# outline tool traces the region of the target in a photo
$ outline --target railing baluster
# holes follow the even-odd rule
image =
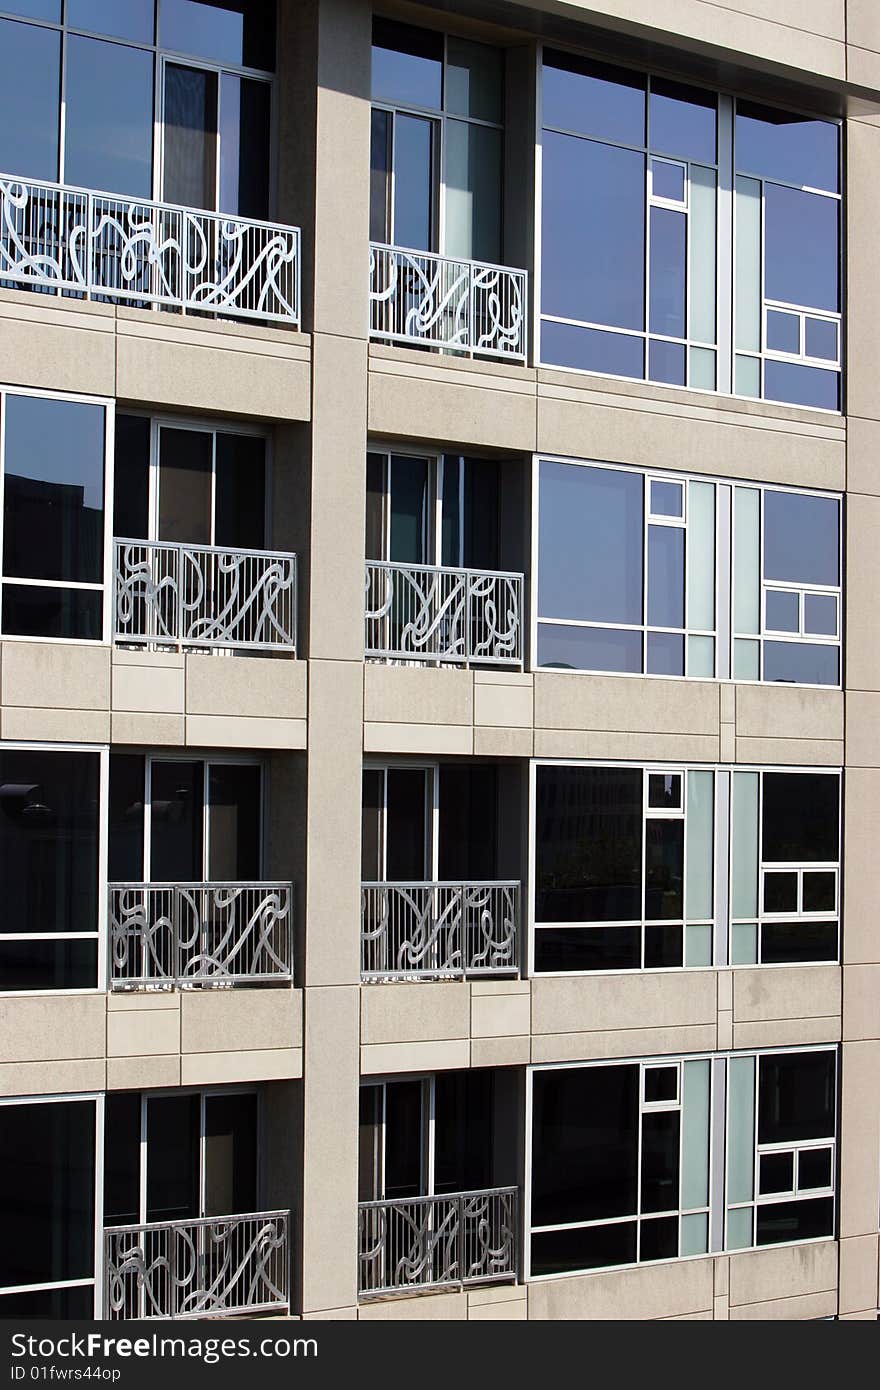
[[[513,1187],[393,1201],[382,1200],[359,1203],[359,1263],[358,1290],[361,1297],[411,1289],[462,1285],[480,1282],[508,1281],[516,1279],[518,1234],[515,1216],[519,1191]]]
[[[369,658],[406,662],[444,662],[458,666],[473,664],[523,667],[523,575],[510,572],[482,571],[368,560],[365,573],[365,655]]]
[[[512,974],[518,971],[519,947],[520,884],[513,880],[481,883],[362,883],[361,968],[363,978],[460,976],[482,974]]]

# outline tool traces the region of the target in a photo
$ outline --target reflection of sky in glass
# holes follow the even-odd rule
[[[103,504],[104,451],[104,408],[83,403],[10,395],[5,401],[6,417],[5,473],[46,483],[82,487],[85,507],[100,509]]]
[[[60,38],[58,33],[0,19],[0,89],[4,94],[3,119],[0,123],[0,167],[3,171],[52,181],[58,178]]]
[[[153,58],[150,53],[75,35],[68,39],[66,74],[65,181],[78,186],[149,198],[152,188]]]
[[[800,583],[813,583],[835,586],[839,581],[839,505],[834,499],[767,489],[764,495],[764,575],[766,579]]]
[[[154,35],[154,0],[104,0],[67,0],[66,21],[71,27],[95,33],[130,39],[138,42],[152,43]]]
[[[539,570],[539,612],[542,617],[567,618],[605,622],[641,623],[642,615],[643,480],[639,474],[545,462],[540,467]]]
[[[839,308],[839,205],[835,199],[769,184],[764,188],[765,226],[765,294],[768,299],[836,312]]]
[[[839,188],[839,149],[838,126],[828,122],[813,120],[784,111],[761,107],[738,101],[735,125],[735,154],[737,171],[801,186],[837,192]]]

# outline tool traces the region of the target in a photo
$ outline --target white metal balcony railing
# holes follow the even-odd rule
[[[269,1212],[106,1228],[104,1232],[104,1318],[109,1319],[178,1318],[289,1312],[289,1212]]]
[[[402,1200],[359,1203],[359,1295],[366,1296],[409,1290],[517,1279],[517,1222],[518,1190],[514,1187]]]
[[[118,538],[114,542],[115,599],[114,610],[114,637],[117,642],[193,648],[220,647],[296,651],[297,577],[296,555]]]
[[[481,883],[424,882],[366,883],[362,884],[361,971],[364,978],[461,976],[517,973],[520,884],[512,880]]]
[[[246,218],[0,174],[0,284],[149,307],[164,306],[175,310],[298,325],[300,316],[300,229]]]
[[[527,273],[523,270],[469,260],[448,258],[429,252],[370,243],[370,335],[387,343],[426,345],[476,355],[504,358],[525,364],[526,358]]]
[[[110,883],[109,888],[109,987],[113,990],[152,986],[196,985],[205,986],[283,982],[292,979],[292,917],[293,891],[291,883],[216,883],[166,884]]]
[[[365,593],[365,653],[367,657],[438,663],[523,666],[523,603],[524,575],[515,573],[369,561],[366,566]]]

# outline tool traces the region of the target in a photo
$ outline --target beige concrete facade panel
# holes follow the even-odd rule
[[[531,454],[537,448],[535,375],[526,368],[497,367],[440,358],[426,361],[423,355],[394,348],[387,357],[381,349],[371,348],[369,383],[369,430],[372,435],[453,445],[501,449]]]
[[[63,742],[106,743],[110,739],[111,721],[109,711],[101,711],[12,707],[6,707],[0,713],[3,740]]]
[[[364,752],[407,755],[442,756],[470,755],[474,749],[474,734],[472,726],[419,723],[415,724],[397,723],[371,723],[364,724]]]
[[[3,705],[36,708],[91,711],[106,711],[110,704],[110,649],[99,645],[5,641],[2,645],[2,660],[0,664],[0,690]]]
[[[877,537],[880,532],[880,497],[863,496],[853,500],[847,511],[846,538],[847,555],[845,601],[846,611],[846,677],[848,690],[877,691],[880,687],[880,653],[877,638],[877,596],[880,591],[880,548],[877,544]]]
[[[880,821],[880,769],[849,768],[844,779],[844,827],[845,849],[843,864],[843,959],[845,964],[880,964],[880,933],[877,926],[877,904],[880,899],[880,857],[877,853],[876,827]]]
[[[26,292],[0,290],[0,382],[11,385],[74,392],[109,397],[115,395],[116,379],[115,348],[115,315],[111,306],[81,303],[71,299],[53,299]]]
[[[839,1306],[841,1314],[872,1310],[876,1313],[878,1305],[878,1235],[841,1239],[840,1246],[839,1290]]]
[[[846,238],[847,270],[849,285],[859,289],[848,298],[846,326],[847,348],[847,410],[850,415],[870,420],[880,420],[880,385],[871,366],[880,312],[880,292],[875,261],[876,228],[880,219],[880,189],[875,175],[880,149],[880,128],[857,121],[848,121],[846,129]]]
[[[801,766],[840,767],[844,759],[844,741],[826,741],[783,737],[771,738],[744,738],[736,737],[736,762],[742,764],[788,765]]]
[[[880,1037],[880,964],[845,966],[843,972],[843,1037],[845,1041],[867,1041]]]
[[[411,724],[423,723],[438,726],[471,726],[474,718],[474,675],[468,670],[394,667],[368,662],[364,666],[364,720],[369,723],[390,724],[396,723]]]
[[[170,994],[168,1008],[161,1009],[117,1011],[107,1014],[107,1057],[126,1057],[179,1054],[181,1039],[180,1022],[181,1018],[179,997]]]
[[[528,1287],[529,1320],[617,1320],[630,1318],[636,1309],[641,1319],[657,1319],[704,1311],[713,1306],[713,1263],[712,1258],[683,1261],[616,1272],[599,1273],[562,1279],[533,1280]]]
[[[228,717],[263,718],[305,720],[307,715],[307,665],[305,661],[274,657],[249,656],[245,659],[228,659],[221,663],[206,656],[191,654],[186,656],[186,714],[191,715],[215,715]]]
[[[185,742],[188,747],[210,746],[245,749],[302,750],[307,747],[307,722],[303,719],[267,718],[249,718],[241,716],[203,715],[187,715],[185,722]]]
[[[202,1053],[256,1049],[286,1049],[302,1047],[302,991],[286,988],[185,991],[180,996],[182,1053]]]
[[[174,1087],[181,1085],[181,1060],[179,1054],[109,1058],[106,1069],[108,1090],[144,1090]]]
[[[361,1043],[369,1045],[443,1041],[453,1039],[468,1039],[470,1032],[470,987],[466,980],[454,983],[433,982],[374,984],[361,987]]]
[[[471,1037],[470,1064],[473,1068],[496,1067],[525,1066],[531,1061],[531,1040],[528,1034],[520,1036],[503,1036],[484,1038]]]
[[[730,972],[733,986],[733,1011],[735,1023],[775,1020],[806,1020],[832,1017],[838,1020],[840,1013],[841,989],[841,972],[839,967],[832,965],[810,966],[737,968]]]
[[[844,735],[844,696],[842,691],[767,685],[740,684],[735,687],[735,720],[737,737],[744,739],[789,739],[801,741],[842,742]]]
[[[112,664],[112,707],[114,711],[138,713],[182,715],[185,707],[185,674],[183,656],[179,657],[175,665],[156,665],[151,662],[149,653],[145,653],[143,663]]]
[[[604,1031],[553,1033],[537,1035],[533,1032],[531,1042],[531,1059],[534,1064],[673,1055],[713,1051],[724,1044],[717,1041],[717,1027],[713,1024],[692,1025],[681,1023],[667,1027],[633,1027]]]
[[[535,727],[543,731],[557,729],[619,732],[629,735],[640,733],[719,738],[720,706],[719,685],[709,682],[582,675],[566,673],[538,672],[534,675]]]
[[[185,719],[183,715],[130,713],[119,712],[112,714],[110,732],[111,742],[118,744],[140,745],[185,746]]]
[[[301,1048],[250,1049],[243,1051],[217,1051],[182,1054],[180,1061],[180,1085],[221,1085],[245,1082],[287,1080],[301,1078],[303,1070],[303,1052]]]
[[[862,1042],[846,1042],[842,1048],[841,1082],[839,1231],[842,1238],[877,1233],[880,1204],[880,1093],[876,1082],[880,1071],[880,1040]]]
[[[471,998],[471,1036],[477,1038],[489,1038],[528,1035],[530,1030],[531,1001],[528,993],[478,996]]]
[[[670,761],[718,762],[720,745],[718,737],[656,733],[652,734],[632,734],[624,732],[584,732],[580,730],[550,730],[536,729],[534,737],[534,755],[539,758],[632,760],[653,762]]]
[[[838,1254],[837,1242],[822,1241],[769,1248],[732,1254],[730,1258],[730,1282],[729,1299],[731,1308],[774,1301],[784,1292],[790,1297],[836,1291]]]
[[[637,1024],[641,1029],[687,1027],[716,1024],[716,978],[713,970],[652,973],[603,974],[574,977],[535,977],[532,981],[532,1031],[534,1035],[557,1033],[569,1030],[573,1032],[606,1031],[631,1028]]]
[[[361,1303],[358,1311],[358,1319],[366,1321],[414,1320],[464,1320],[468,1317],[467,1295],[464,1291],[436,1294],[415,1298],[398,1297]]]
[[[880,741],[877,736],[880,718],[880,693],[856,691],[848,691],[846,697],[846,767],[880,768]]]
[[[0,1058],[4,1064],[15,1064],[104,1058],[105,1050],[105,1009],[103,996],[97,994],[79,995],[65,995],[0,998]]]
[[[103,1090],[107,1081],[106,1067],[103,1059],[83,1059],[79,1060],[58,1060],[35,1062],[0,1063],[0,1096],[30,1096],[97,1091]]]
[[[392,1075],[423,1071],[427,1072],[467,1068],[470,1063],[470,1042],[466,1038],[440,1041],[418,1041],[362,1045],[360,1056],[360,1070],[363,1075]]]
[[[829,1318],[836,1316],[838,1301],[836,1289],[812,1294],[782,1297],[766,1302],[752,1303],[730,1309],[728,1316],[731,1321],[772,1320],[813,1320]]]

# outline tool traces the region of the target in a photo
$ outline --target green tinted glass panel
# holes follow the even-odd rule
[[[759,802],[759,774],[751,772],[735,772],[733,777],[732,848],[732,914],[734,918],[749,918],[757,913],[757,905],[759,834],[758,806]]]
[[[707,924],[688,924],[685,929],[685,964],[689,967],[698,967],[711,966],[713,953],[712,926]]]
[[[684,1064],[681,1197],[682,1208],[692,1208],[707,1205],[709,1198],[710,1060],[689,1061]]]
[[[714,343],[716,338],[716,176],[715,170],[691,165],[690,173],[690,337],[699,342]]]
[[[737,634],[758,634],[760,630],[760,494],[757,489],[737,487],[734,492],[734,629]]]
[[[736,395],[751,398],[760,398],[760,363],[759,358],[737,355],[735,361],[735,374],[734,391]]]
[[[732,926],[731,959],[731,965],[751,965],[757,963],[757,925],[737,923]]]
[[[754,1194],[754,1119],[755,1097],[755,1059],[751,1057],[733,1058],[729,1060],[728,1074],[727,1196],[731,1202],[750,1201]]]
[[[759,181],[738,176],[735,182],[735,234],[736,250],[735,285],[736,347],[756,351],[761,349],[761,186]]]
[[[753,1211],[751,1207],[732,1210],[728,1211],[728,1229],[727,1248],[731,1250],[749,1248],[753,1245],[752,1229]]]
[[[687,673],[690,677],[714,678],[715,670],[715,642],[713,638],[700,636],[690,636],[688,640]]]
[[[707,771],[690,770],[687,775],[686,855],[687,862],[685,911],[687,920],[704,920],[713,917],[714,798],[714,773]]]
[[[715,484],[691,482],[688,487],[687,564],[687,624],[689,628],[712,631],[715,627]]]
[[[688,1256],[704,1254],[708,1251],[708,1214],[692,1214],[681,1217],[680,1256]]]

